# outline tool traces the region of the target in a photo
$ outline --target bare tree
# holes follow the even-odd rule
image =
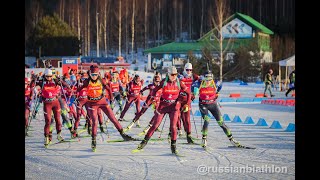
[[[135,23],[135,0],[132,0],[133,5],[132,6],[132,26],[131,24],[132,28],[132,40],[131,44],[132,48],[131,55],[132,60],[133,60],[134,50],[134,37]]]
[[[81,32],[80,16],[80,5],[79,0],[75,1],[77,2],[77,24],[78,36],[78,40],[80,40]]]
[[[223,24],[225,20],[229,17],[229,11],[230,13],[229,7],[226,1],[224,0],[215,0],[216,9],[214,15],[212,16],[212,20],[214,27],[215,28],[216,28],[217,33],[213,33],[214,40],[215,40],[218,42],[219,46],[218,48],[214,47],[213,43],[211,43],[211,47],[212,45],[213,49],[217,49],[219,53],[219,58],[220,60],[218,64],[221,66],[220,67],[220,81],[222,81],[223,73],[223,69],[224,55],[229,48],[230,47],[232,38],[229,38],[226,46],[224,48],[223,46],[224,38],[222,32]],[[217,64],[218,63],[214,62],[215,63]]]
[[[126,25],[125,30],[125,52],[127,58],[129,50],[129,46],[128,43],[129,45],[128,30],[128,11],[129,13],[128,7],[129,5],[128,0],[124,1],[126,2],[126,6],[125,17],[125,21]]]
[[[96,1],[96,56],[99,57],[99,3],[98,5],[99,1]]]
[[[83,4],[82,4],[84,12],[81,17],[82,17],[83,23],[82,27],[84,39],[83,48],[84,46],[84,55],[87,56],[88,54],[88,48],[87,44],[88,40],[87,35],[88,35],[87,30],[87,20],[88,22],[87,18],[88,20],[87,15],[87,4],[85,3]]]
[[[181,37],[182,31],[182,27],[183,13],[183,5],[181,1],[179,3],[180,20],[180,26],[179,31],[180,29],[180,33],[179,33]]]
[[[90,0],[88,0],[87,3],[87,35],[88,33],[87,38],[87,43],[88,49],[87,47],[88,53],[88,55],[92,54],[89,52],[91,52],[90,43],[91,43],[90,40],[90,35],[91,31],[90,24]]]
[[[109,13],[109,9],[110,5],[108,5],[108,0],[104,0],[104,21],[103,19],[104,25],[103,24],[104,30],[103,32],[104,36],[104,50],[105,56],[106,58],[108,53],[107,44],[107,14]]]
[[[65,2],[66,1],[62,0],[62,13],[61,16],[62,14],[61,18],[63,22],[64,21],[65,11]]]
[[[189,11],[188,12],[189,17],[188,15],[189,29],[189,38],[191,41],[192,35],[191,37],[192,31],[192,10],[191,5],[192,7],[192,1],[190,0],[188,2]]]
[[[203,25],[204,11],[204,0],[201,0],[201,15],[200,30],[200,37],[202,37],[203,33]]]
[[[161,13],[161,35],[162,33],[161,37],[161,41],[163,44],[164,33],[164,29],[163,31],[164,26],[163,28],[164,24],[164,10],[162,10]],[[160,3],[161,5],[162,0]]]
[[[158,43],[157,45],[159,46],[160,40],[160,26],[161,12],[161,0],[158,0],[158,9],[157,24],[157,35],[158,39],[157,37]]]
[[[118,35],[119,40],[118,49],[119,47],[118,52],[119,50],[119,56],[121,56],[121,29],[122,31],[121,26],[122,21],[121,10],[121,2],[123,1],[119,0],[119,16],[118,14],[119,22],[119,37]]]
[[[144,16],[144,28],[145,26],[144,31],[144,41],[145,49],[149,48],[148,47],[148,2],[147,4],[148,0],[145,0]]]
[[[75,29],[75,17],[74,19],[75,13],[75,9],[74,11],[75,7],[75,4],[73,0],[71,3],[71,26],[74,31]],[[76,2],[77,4],[77,1]]]
[[[175,32],[174,36],[174,40],[178,39],[177,38],[177,0],[173,0],[174,5],[173,3],[174,9],[173,7],[174,13],[174,34]]]

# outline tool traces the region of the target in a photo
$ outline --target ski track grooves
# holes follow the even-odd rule
[[[103,170],[103,166],[101,164],[100,168],[100,172],[98,178],[98,180],[99,180],[102,174]]]
[[[143,178],[144,180],[147,179],[149,169],[148,168],[148,164],[146,160],[144,159],[143,159],[145,170],[145,177]]]
[[[206,153],[213,156],[213,158],[217,161],[217,165],[215,165],[219,167],[221,163],[217,156],[212,153],[214,152],[208,151],[208,146],[207,148],[206,146],[207,150],[205,150]],[[211,148],[210,147],[210,149],[211,149]]]

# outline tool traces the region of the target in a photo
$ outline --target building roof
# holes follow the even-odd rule
[[[214,49],[220,46],[219,45],[217,41],[209,41],[211,42],[203,41],[196,41],[198,42],[189,43],[173,42],[156,47],[145,50],[144,53],[185,53],[189,51],[193,51],[193,52],[197,51],[201,52],[204,47],[206,47],[213,50],[214,51],[218,51],[218,49]],[[242,45],[246,45],[252,41],[251,39],[230,39],[234,42],[230,44],[230,52],[232,49],[236,49]],[[229,41],[223,41],[223,47],[224,49],[227,45]],[[209,44],[207,43],[211,43],[211,45]]]
[[[262,32],[266,34],[274,34],[273,31],[272,31],[257,21],[251,17],[250,16],[239,13],[235,13],[233,16],[239,17],[241,18],[252,27],[256,27],[255,28],[260,30]]]
[[[251,17],[250,16],[239,13],[235,13],[224,21],[223,25],[226,24],[232,20],[236,18],[237,18],[243,21],[254,29],[259,31],[265,34],[272,35],[270,34],[274,34],[273,31],[272,31],[257,21]],[[200,41],[201,41],[210,37],[214,30],[215,32],[216,28],[214,28],[204,35],[197,40]]]
[[[202,47],[203,47],[203,43],[201,42],[183,43],[179,42],[172,42],[163,45],[152,48],[151,48],[144,50],[144,53],[184,53],[190,51],[201,51]]]
[[[201,51],[204,47],[213,48],[212,50],[216,50],[212,47],[218,47],[218,42],[216,41],[210,41],[211,34],[217,29],[215,28],[214,28],[200,38],[195,42],[173,42],[155,47],[144,50],[144,53],[185,53],[189,51]],[[266,27],[249,16],[239,13],[235,13],[224,21],[224,25],[225,24],[236,18],[237,18],[243,21],[256,30],[267,35],[274,34],[271,30]],[[235,39],[232,39],[233,42],[230,50],[235,49],[242,45],[246,44],[252,41],[252,39],[244,39],[239,38]],[[228,45],[228,41],[227,39],[223,41],[223,48],[224,48]],[[208,43],[212,43],[212,46],[208,45]]]

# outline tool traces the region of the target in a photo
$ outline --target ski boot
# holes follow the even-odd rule
[[[100,130],[103,134],[105,132],[104,129],[103,125],[100,125]]]
[[[232,136],[232,134],[229,138],[230,141],[232,145],[237,146],[235,147],[239,147],[242,145],[240,143],[235,140],[234,139]]]
[[[63,120],[62,126],[66,128],[68,128],[67,121],[65,121]]]
[[[204,135],[203,134],[201,146],[204,148],[208,147],[207,146],[207,137]]]
[[[27,129],[27,127],[25,127],[25,136],[29,136]]]
[[[49,144],[52,140],[52,131],[50,131],[49,134],[49,142],[50,140]]]
[[[87,129],[88,127],[88,123],[87,120],[83,129]]]
[[[124,132],[126,132],[130,130],[134,124],[136,122],[132,121],[124,130]]]
[[[78,137],[77,130],[78,129],[75,129],[71,131],[71,137],[72,139]]]
[[[126,121],[122,118],[119,118],[118,121]]]
[[[178,153],[176,149],[176,140],[171,140],[171,151],[173,154],[177,154]]]
[[[45,136],[44,143],[45,148],[47,148],[50,143],[49,138],[48,136]]]
[[[128,135],[124,133],[123,129],[119,131],[120,133],[120,134],[125,141],[131,141],[135,140],[135,139]]]
[[[142,150],[147,144],[149,139],[143,139],[141,143],[139,144],[137,149],[140,150]]]
[[[92,139],[91,147],[93,152],[96,152],[96,138],[95,137],[93,138]]]
[[[137,128],[141,128],[139,120],[136,121],[136,126]]]
[[[87,130],[87,131],[90,136],[92,133],[92,128],[89,124]]]
[[[187,137],[187,140],[188,144],[194,144],[194,140],[192,138],[191,134],[189,134],[185,137]]]
[[[167,139],[168,139],[168,143],[171,143],[171,132],[169,131]]]
[[[61,135],[61,133],[60,131],[57,135],[58,142],[59,141],[61,141],[59,142],[64,141],[64,139]]]

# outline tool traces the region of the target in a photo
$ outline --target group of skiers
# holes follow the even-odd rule
[[[111,72],[111,76],[106,76],[102,78],[99,67],[95,65],[90,66],[90,70],[81,72],[77,75],[67,73],[62,76],[57,75],[54,68],[46,68],[44,74],[34,75],[25,78],[25,119],[26,135],[27,135],[30,122],[37,112],[40,103],[43,103],[43,111],[45,120],[44,135],[44,144],[46,148],[52,142],[53,119],[56,125],[57,137],[58,141],[65,141],[61,133],[63,123],[69,129],[72,138],[78,137],[78,129],[81,115],[86,118],[86,124],[85,126],[92,138],[91,147],[94,152],[96,149],[96,141],[98,122],[101,130],[104,133],[102,113],[105,113],[125,141],[136,140],[125,133],[135,125],[140,126],[139,119],[146,111],[150,106],[154,110],[154,114],[147,126],[139,135],[146,135],[138,146],[136,150],[139,151],[145,147],[155,131],[158,130],[161,123],[165,115],[168,114],[170,121],[169,139],[171,143],[171,152],[177,155],[176,145],[177,135],[182,135],[182,124],[186,133],[187,144],[194,144],[194,139],[191,135],[191,130],[190,113],[192,113],[191,102],[199,95],[199,107],[204,123],[202,129],[202,141],[201,146],[206,147],[207,145],[208,126],[210,121],[209,112],[214,116],[217,122],[233,145],[240,146],[239,142],[235,141],[230,130],[224,122],[217,101],[222,85],[214,81],[212,72],[209,70],[200,76],[192,72],[192,63],[186,63],[182,74],[178,74],[177,69],[173,66],[169,67],[165,78],[162,79],[159,73],[156,73],[153,78],[153,82],[143,88],[144,81],[136,74],[124,84],[119,78],[119,72],[114,69]],[[125,115],[133,102],[135,105],[135,115],[132,121],[127,127],[123,128],[119,122],[124,120]],[[149,93],[140,111],[140,103],[145,90],[149,90]],[[113,111],[116,100],[119,105],[119,110],[115,114]],[[126,103],[123,108],[122,99],[125,99]],[[32,112],[30,112],[30,107],[34,107]],[[118,120],[116,114],[121,114]],[[61,124],[60,115],[64,121]],[[73,118],[76,122],[71,122]],[[86,111],[82,110],[84,106]]]

